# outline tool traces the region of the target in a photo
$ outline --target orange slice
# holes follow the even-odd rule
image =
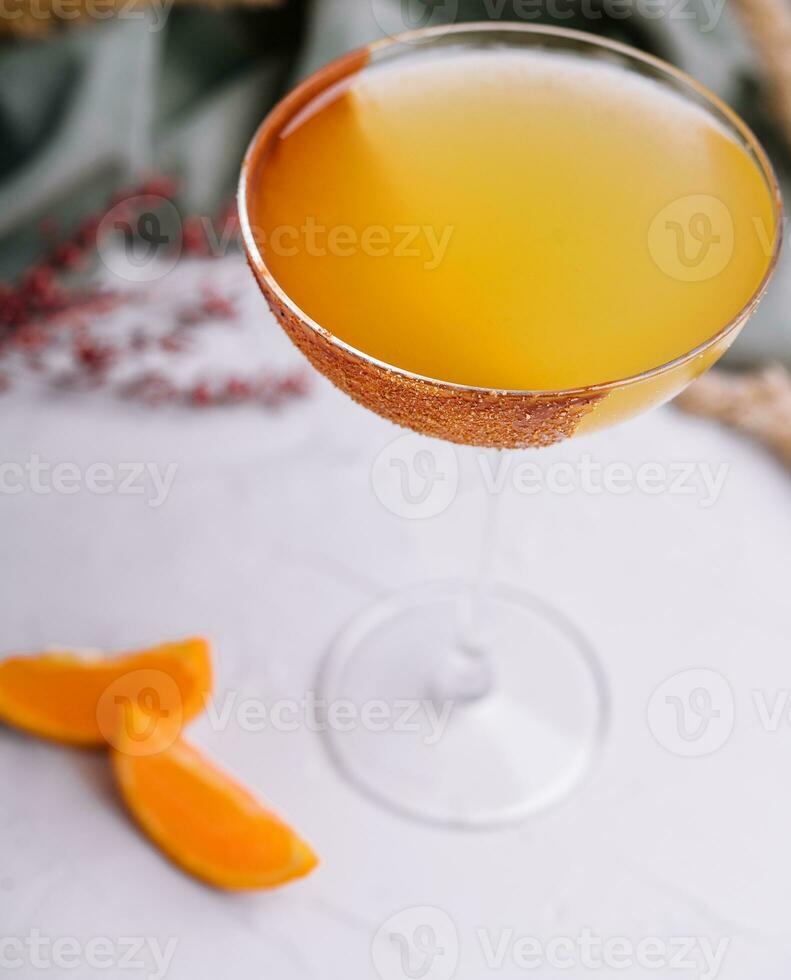
[[[113,740],[118,728],[118,714],[134,708],[149,713],[152,718],[165,721],[173,739],[177,737],[182,725],[201,711],[211,689],[212,675],[209,645],[204,639],[193,638],[114,658],[90,658],[67,652],[10,658],[0,662],[0,720],[38,736],[77,745],[101,745]]]
[[[115,776],[124,801],[135,820],[156,845],[176,864],[194,876],[216,887],[227,889],[260,889],[274,887],[308,874],[318,863],[314,852],[288,825],[266,809],[254,796],[211,763],[183,739],[168,743],[162,751],[154,751],[161,733],[148,740],[148,751],[141,754],[138,736],[124,725],[111,754]]]

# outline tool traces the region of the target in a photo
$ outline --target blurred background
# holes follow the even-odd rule
[[[583,624],[607,671],[613,709],[608,744],[595,774],[566,805],[521,828],[469,836],[413,825],[372,805],[339,780],[312,730],[255,732],[239,724],[233,705],[251,695],[271,701],[310,693],[326,643],[367,602],[394,589],[472,570],[481,515],[475,462],[453,448],[435,450],[457,472],[458,491],[424,521],[371,483],[379,460],[421,452],[388,423],[365,412],[307,371],[266,310],[238,247],[233,197],[242,154],[261,117],[293,83],[328,60],[374,38],[429,24],[498,19],[559,24],[622,40],[677,64],[716,91],[754,127],[791,197],[791,4],[782,0],[218,0],[2,0],[0,12],[0,463],[26,473],[22,488],[0,494],[2,652],[41,650],[52,644],[117,651],[202,632],[215,641],[218,691],[232,696],[230,721],[197,721],[194,739],[296,822],[322,855],[322,870],[282,894],[247,896],[216,895],[176,871],[127,829],[102,760],[0,731],[0,938],[61,937],[141,939],[135,966],[79,967],[82,976],[293,978],[514,978],[526,975],[512,949],[519,936],[652,939],[666,944],[699,939],[694,965],[598,970],[596,976],[786,980],[791,962],[788,611],[790,385],[778,363],[791,366],[791,259],[786,249],[771,290],[726,362],[749,380],[724,382],[704,409],[760,439],[666,407],[619,429],[545,451],[541,465],[574,465],[582,452],[606,464],[726,467],[728,478],[715,502],[701,488],[664,495],[506,494],[507,533],[496,574],[554,601]],[[727,729],[713,747],[697,754],[651,729],[651,705],[698,690],[699,670],[714,672],[710,708]],[[383,969],[371,957],[377,935],[427,924],[455,955]],[[141,239],[158,247],[155,263],[132,267],[102,242],[117,220],[133,222]],[[67,462],[81,478],[97,463],[111,467],[115,492],[53,491],[52,470]],[[728,953],[715,967],[702,953],[704,940]],[[29,957],[8,976],[41,976]],[[580,965],[540,976],[590,977]],[[47,977],[78,975],[49,961]],[[157,226],[138,223],[155,204]]]
[[[187,212],[213,216],[231,200],[241,155],[257,123],[281,93],[302,76],[341,53],[377,37],[424,25],[479,20],[512,20],[577,28],[619,39],[673,62],[705,83],[743,115],[765,145],[785,185],[788,173],[791,120],[789,14],[785,0],[429,0],[274,0],[198,3],[158,0],[5,0],[0,36],[0,277],[13,279],[33,263],[42,252],[42,223],[66,231],[102,206],[113,193],[154,172],[178,179],[178,206]],[[744,361],[791,356],[782,314],[791,301],[787,258],[774,290],[734,357]]]

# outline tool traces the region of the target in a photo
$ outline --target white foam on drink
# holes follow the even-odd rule
[[[632,118],[643,120],[649,115],[653,126],[663,128],[677,145],[711,127],[742,147],[746,142],[725,121],[694,99],[703,97],[683,75],[678,78],[678,91],[664,77],[654,78],[641,74],[628,66],[603,60],[599,49],[593,49],[593,55],[535,49],[518,50],[502,45],[473,50],[460,44],[436,51],[411,52],[393,60],[367,66],[348,83],[338,87],[360,103],[383,108],[392,99],[393,83],[397,84],[397,101],[403,105],[412,100],[424,109],[434,95],[442,102],[457,92],[460,98],[480,102],[494,98],[506,88],[528,86],[533,97],[543,94],[611,107],[621,120]],[[470,78],[476,81],[475,93],[471,95]]]

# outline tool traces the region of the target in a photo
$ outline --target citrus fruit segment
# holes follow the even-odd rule
[[[139,753],[135,741],[129,745],[130,753],[124,750],[122,733],[111,753],[114,774],[122,796],[133,817],[147,835],[173,862],[194,876],[216,887],[227,889],[260,889],[274,887],[308,874],[317,864],[317,859],[310,847],[280,819],[266,809],[253,795],[210,762],[183,739],[179,739],[158,752]]]
[[[9,658],[0,662],[0,721],[42,737],[71,744],[90,746],[112,742],[118,727],[118,715],[134,707],[165,723],[173,738],[178,736],[181,726],[201,711],[213,684],[209,644],[202,638],[193,638],[111,658],[97,656],[89,658],[72,652],[61,652]]]

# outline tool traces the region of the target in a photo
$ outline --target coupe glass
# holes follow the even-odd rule
[[[413,32],[376,43],[334,61],[304,81],[272,110],[251,142],[240,177],[239,210],[245,250],[259,286],[283,328],[314,366],[353,399],[389,420],[423,434],[492,451],[544,446],[619,422],[673,397],[725,353],[757,306],[777,262],[782,228],[782,206],[776,180],[766,155],[746,125],[714,95],[674,67],[628,47],[579,32],[514,24],[468,24]],[[475,49],[494,45],[516,49],[543,49],[603,60],[654,80],[705,108],[745,149],[764,178],[773,203],[776,228],[766,274],[743,309],[705,342],[671,361],[631,377],[575,389],[551,391],[493,390],[423,377],[378,360],[340,340],[308,316],[280,286],[259,250],[250,219],[250,202],[267,148],[310,101],[369,65],[414,57],[449,46]],[[492,546],[495,496],[491,494],[480,582],[431,584],[388,597],[363,610],[331,644],[318,685],[323,703],[352,702],[369,722],[352,726],[324,725],[326,743],[336,765],[356,785],[386,806],[422,820],[463,827],[482,827],[520,820],[562,799],[587,771],[602,742],[608,715],[605,675],[584,634],[544,600],[485,580]],[[391,721],[400,712],[401,724],[382,724],[378,709],[389,705]]]

